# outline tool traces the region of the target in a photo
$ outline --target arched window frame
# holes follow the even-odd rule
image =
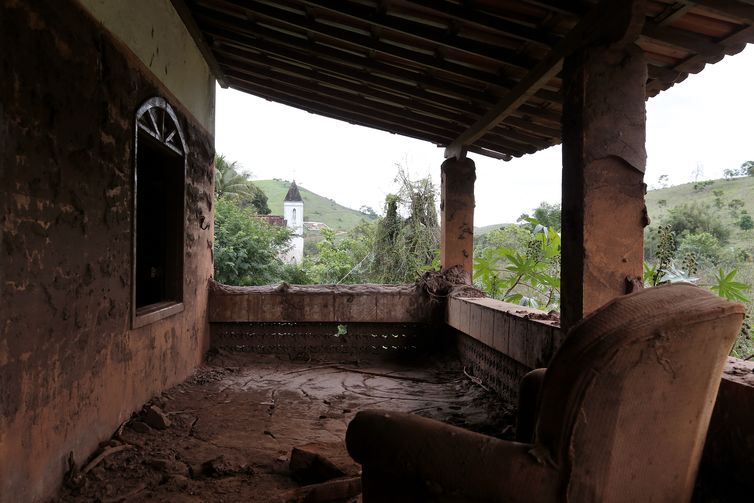
[[[185,217],[186,213],[185,202],[186,171],[188,150],[182,128],[174,111],[167,101],[161,97],[154,97],[145,101],[135,113],[133,171],[132,243],[131,327],[136,328],[150,324],[178,313],[184,310],[183,296],[184,288],[184,261]],[[139,207],[138,206],[140,134],[148,135],[156,145],[175,155],[180,156],[182,188],[179,195],[180,201],[175,209],[180,209],[180,217],[176,219],[175,237],[176,241],[170,244],[175,250],[175,256],[179,263],[176,267],[175,278],[171,286],[173,290],[172,298],[142,306],[137,304],[137,272]]]

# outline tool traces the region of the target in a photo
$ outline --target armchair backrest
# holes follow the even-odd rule
[[[700,288],[686,284],[676,284],[644,290],[615,299],[590,315],[572,329],[547,370],[542,390],[534,451],[560,469],[564,501],[621,501],[690,501],[700,458],[725,359],[740,329],[744,314],[744,306],[724,300]]]

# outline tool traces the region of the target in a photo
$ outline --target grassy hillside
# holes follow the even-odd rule
[[[482,236],[492,231],[500,228],[510,224],[504,224],[496,224],[478,227],[474,227],[474,236]]]
[[[737,224],[737,218],[734,218],[728,206],[729,202],[735,199],[743,201],[745,209],[750,215],[754,215],[754,177],[748,176],[730,180],[720,179],[707,182],[713,182],[700,190],[694,188],[695,182],[657,190],[649,191],[646,197],[647,210],[654,227],[658,223],[668,214],[668,210],[676,206],[695,203],[709,205],[715,213],[726,226],[731,229],[730,245],[750,249],[754,246],[751,231],[742,231]],[[722,191],[721,199],[722,207],[718,209],[715,204],[717,196],[714,191]]]
[[[299,185],[299,189],[304,202],[304,217],[305,221],[323,222],[335,231],[347,231],[356,226],[362,219],[369,220],[369,216],[365,214],[338,204],[332,200],[311,192]],[[256,180],[252,181],[268,196],[268,204],[273,215],[283,215],[283,200],[289,188],[291,182],[275,179],[273,180]]]

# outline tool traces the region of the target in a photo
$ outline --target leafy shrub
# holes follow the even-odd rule
[[[752,220],[752,217],[748,214],[742,214],[738,222],[739,227],[743,230],[749,230],[753,228],[754,228],[754,220]]]
[[[667,216],[664,221],[666,225],[669,225],[673,233],[677,236],[682,236],[684,233],[689,234],[698,234],[704,232],[708,233],[717,238],[720,243],[725,243],[729,239],[730,231],[711,210],[708,205],[694,203],[690,204],[683,204],[670,209]]]
[[[273,226],[257,218],[253,209],[239,206],[236,202],[225,197],[218,197],[215,206],[214,276],[216,280],[226,284],[237,285],[258,285],[274,283],[281,280],[285,267],[279,255],[289,247],[290,231],[285,227]]]
[[[523,305],[554,310],[559,310],[560,292],[560,254],[561,242],[560,235],[555,229],[541,225],[536,219],[530,218],[520,227],[529,237],[525,246],[520,248],[498,247],[485,248],[477,255],[474,265],[474,282],[476,286],[492,297]],[[530,225],[534,230],[528,230]]]
[[[707,232],[703,232],[696,234],[685,234],[681,239],[677,254],[678,256],[685,257],[689,254],[692,254],[699,260],[706,263],[716,264],[720,258],[721,249],[719,240],[713,235]]]

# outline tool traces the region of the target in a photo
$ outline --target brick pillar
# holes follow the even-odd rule
[[[627,293],[627,282],[643,276],[643,228],[648,224],[644,202],[645,187],[643,180],[646,160],[645,141],[645,89],[647,69],[643,52],[633,43],[618,45],[584,48],[564,61],[562,238],[561,317],[564,329],[568,329],[585,316],[614,297]]]
[[[441,169],[441,264],[443,269],[461,264],[471,279],[473,268],[473,218],[475,203],[474,198],[475,166],[473,161],[467,158],[460,159],[450,158],[443,162]]]

